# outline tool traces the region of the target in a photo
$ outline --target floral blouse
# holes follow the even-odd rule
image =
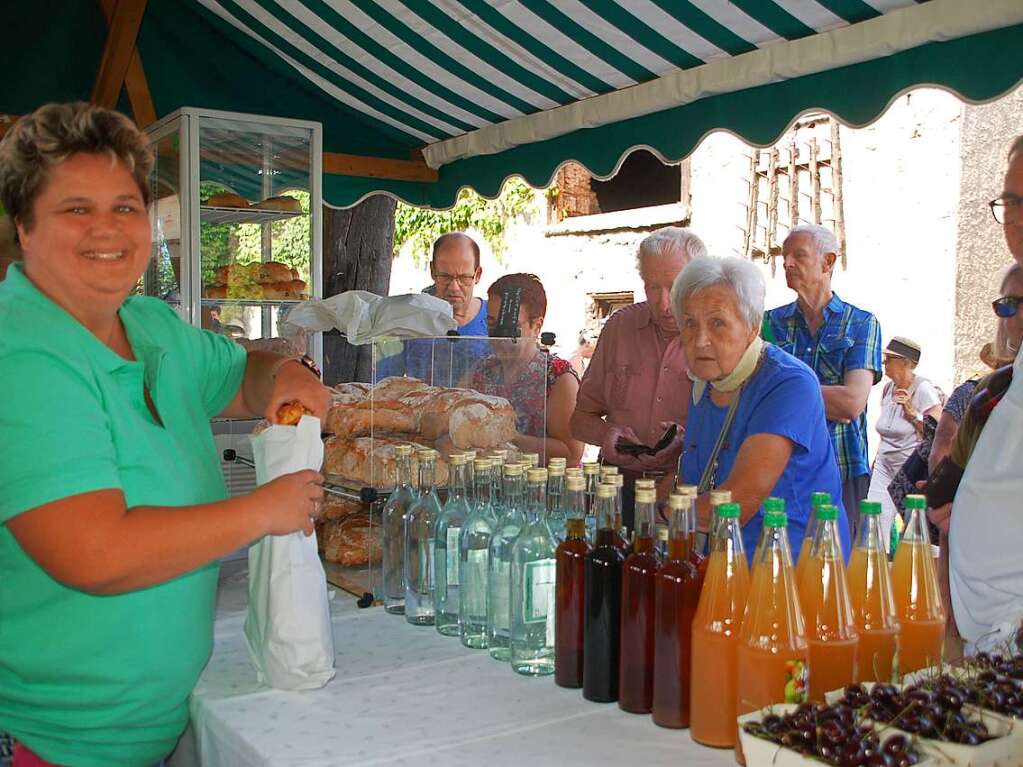
[[[542,349],[538,349],[533,358],[514,381],[506,382],[500,359],[493,355],[483,360],[471,376],[469,386],[483,394],[505,398],[510,402],[516,413],[516,429],[521,434],[540,438],[545,437],[546,409],[547,399],[554,384],[562,375],[569,374],[579,379],[568,361]]]

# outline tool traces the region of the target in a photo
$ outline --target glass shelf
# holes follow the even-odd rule
[[[288,211],[261,209],[255,207],[245,208],[238,208],[216,207],[201,205],[199,209],[201,222],[209,224],[217,224],[270,223],[290,219],[303,215],[302,211]]]

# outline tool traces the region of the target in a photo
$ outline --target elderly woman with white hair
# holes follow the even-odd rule
[[[755,264],[739,258],[694,258],[673,283],[672,303],[689,365],[693,386],[680,472],[685,482],[699,485],[698,522],[702,530],[708,527],[710,513],[708,491],[713,488],[728,489],[741,507],[742,534],[747,556],[751,558],[762,526],[764,500],[770,496],[783,498],[788,513],[790,542],[797,557],[811,511],[811,492],[826,491],[841,506],[842,484],[824,412],[824,403],[817,377],[807,365],[759,337],[765,292],[764,279]],[[851,540],[845,514],[837,515],[843,551],[848,555]]]

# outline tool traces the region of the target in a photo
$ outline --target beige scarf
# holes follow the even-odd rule
[[[689,377],[693,383],[692,394],[692,401],[694,405],[701,400],[708,383],[716,390],[720,392],[731,392],[736,390],[751,377],[757,367],[764,344],[762,339],[758,334],[747,348],[734,369],[727,375],[718,380],[708,381],[697,377],[690,372]]]

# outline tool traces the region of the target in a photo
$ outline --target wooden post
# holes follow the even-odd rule
[[[765,240],[766,258],[770,260],[772,276],[776,273],[776,265],[772,255],[775,248],[777,237],[778,207],[779,198],[778,169],[779,152],[776,146],[770,149],[768,171],[769,192],[768,197],[768,215]]]
[[[759,149],[753,148],[751,156],[750,179],[750,185],[743,252],[745,258],[752,258],[753,246],[755,239],[755,229],[757,217],[757,209],[759,193],[759,185],[758,162],[760,153]]]
[[[847,269],[847,260],[842,189],[842,167],[840,137],[840,127],[838,121],[832,118],[830,121],[832,150],[831,154],[832,188],[834,203],[835,233],[837,240],[843,269]]]
[[[692,194],[691,186],[692,182],[691,161],[689,156],[681,161],[680,166],[680,203],[686,209],[687,213],[691,215]]]
[[[821,224],[820,185],[820,180],[818,162],[818,157],[819,149],[816,136],[811,136],[809,144],[809,169],[811,184],[811,216],[813,223],[819,225]]]
[[[117,101],[135,50],[137,37],[148,0],[118,0],[110,16],[107,35],[98,72],[92,90],[91,101],[97,105],[111,109],[116,107]]]
[[[790,152],[788,169],[789,177],[789,189],[790,199],[789,208],[790,230],[799,224],[799,200],[798,196],[799,192],[797,160],[798,152],[797,144],[794,135],[790,142],[789,152]]]
[[[388,294],[393,251],[395,200],[385,195],[373,195],[352,208],[340,209],[324,206],[323,227],[323,297],[356,289],[365,290],[381,295]],[[372,346],[352,346],[336,331],[324,334],[324,380],[329,384],[355,380],[372,381]]]

